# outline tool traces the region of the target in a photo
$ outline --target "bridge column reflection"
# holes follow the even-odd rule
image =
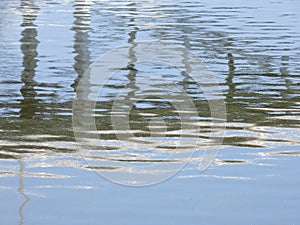
[[[21,0],[20,6],[20,10],[22,14],[23,20],[21,26],[23,29],[21,33],[22,38],[20,39],[21,45],[21,49],[23,56],[23,70],[21,76],[21,80],[23,84],[20,91],[23,99],[20,103],[20,118],[33,119],[38,109],[38,100],[36,99],[36,95],[35,87],[36,83],[34,79],[38,60],[37,59],[38,53],[37,49],[39,42],[37,38],[38,34],[37,27],[34,23],[37,17],[40,10],[35,0]],[[25,222],[24,212],[23,212],[26,205],[30,200],[25,191],[24,178],[25,169],[25,165],[21,158],[18,162],[20,166],[19,177],[19,186],[18,191],[25,199],[19,208],[20,225],[24,224]]]
[[[74,59],[75,59],[74,68],[77,74],[77,77],[72,85],[73,88],[76,89],[81,78],[82,78],[85,71],[89,66],[90,62],[89,39],[89,32],[91,29],[90,25],[91,21],[91,0],[74,0],[74,10],[73,15],[75,19],[72,29],[75,33],[74,42],[74,51],[76,55]],[[88,93],[82,93],[88,91],[81,90],[76,92],[87,96]],[[85,80],[88,86],[89,82],[86,78]]]
[[[21,0],[20,8],[23,16],[23,21],[21,27],[25,29],[21,32],[22,38],[20,39],[21,45],[21,49],[23,56],[23,70],[21,76],[21,80],[24,84],[20,90],[23,97],[23,99],[20,104],[21,104],[20,117],[25,118],[32,119],[37,111],[37,107],[38,101],[36,98],[36,92],[34,88],[36,84],[34,78],[38,60],[36,58],[38,54],[37,49],[39,42],[37,38],[37,27],[34,23],[37,17],[39,10],[39,8],[35,2],[35,0]]]

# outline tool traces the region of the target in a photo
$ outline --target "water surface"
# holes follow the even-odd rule
[[[68,1],[48,0],[1,0],[0,5],[0,129],[1,135],[0,146],[0,224],[248,224],[297,224],[300,220],[298,212],[300,199],[299,185],[300,107],[300,33],[299,16],[300,4],[296,1],[213,1],[129,1],[81,0]],[[207,102],[200,88],[188,75],[189,61],[182,56],[186,71],[160,64],[140,63],[134,54],[134,48],[143,40],[154,40],[167,41],[179,47],[184,47],[203,60],[215,75],[223,92],[222,98],[226,104],[227,116],[226,129],[221,149],[213,165],[201,174],[197,169],[202,156],[204,144],[200,144],[188,165],[172,178],[160,184],[145,188],[132,188],[113,184],[92,171],[112,170],[117,168],[90,166],[81,156],[75,141],[72,123],[72,107],[74,99],[80,97],[75,91],[84,72],[93,61],[112,48],[126,44],[132,45],[132,51],[128,56],[128,67],[113,76],[99,99],[95,113],[99,134],[113,155],[123,161],[124,166],[134,162],[139,166],[158,163],[172,152],[172,147],[166,146],[147,152],[121,151],[114,144],[117,138],[110,121],[112,104],[117,93],[126,88],[127,94],[124,98],[133,99],[139,96],[148,96],[144,100],[137,103],[131,114],[131,128],[135,135],[149,141],[151,129],[148,125],[152,118],[161,118],[152,122],[157,139],[163,132],[170,138],[177,138],[180,126],[178,114],[167,100],[176,101],[176,92],[171,99],[166,90],[171,88],[174,83],[181,85],[194,100],[198,110],[198,117],[194,118],[201,131],[199,137],[191,130],[188,134],[192,141],[196,138],[206,141],[212,133],[207,123],[212,119]],[[228,58],[227,53],[232,53],[234,59]],[[149,94],[155,93],[156,98],[150,98]]]

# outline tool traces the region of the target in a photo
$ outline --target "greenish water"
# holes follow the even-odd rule
[[[299,162],[300,130],[300,33],[299,16],[300,4],[296,1],[254,1],[248,2],[219,0],[211,2],[191,0],[187,1],[131,1],[79,0],[69,1],[47,0],[0,0],[0,176],[0,224],[212,224],[298,224],[300,219],[298,213],[300,198]],[[205,96],[193,79],[175,68],[163,65],[139,63],[133,52],[138,43],[147,40],[166,41],[189,50],[207,64],[216,77],[224,94],[220,97],[226,105],[226,130],[222,133],[223,141],[214,163],[205,171],[200,173],[197,168],[206,145],[201,143],[187,165],[174,176],[166,181],[149,187],[135,188],[115,184],[98,175],[95,171],[113,173],[135,163],[139,166],[154,165],[167,158],[172,152],[172,147],[159,148],[154,151],[120,151],[115,143],[124,130],[114,131],[111,121],[112,107],[116,94],[125,88],[128,92],[127,98],[135,98],[140,95],[148,97],[134,106],[131,112],[131,130],[146,142],[151,136],[148,125],[152,117],[160,118],[152,130],[156,134],[166,133],[168,138],[177,138],[180,127],[178,113],[168,102],[176,100],[176,93],[171,97],[168,91],[174,83],[182,86],[193,99],[198,110],[198,115],[190,121],[202,131],[196,135],[192,129],[188,133],[189,140],[208,140],[212,134],[207,122],[212,119]],[[128,67],[114,75],[104,88],[95,111],[96,124],[100,136],[113,156],[123,163],[124,167],[102,167],[88,164],[81,156],[74,137],[72,119],[73,100],[89,92],[76,92],[79,82],[88,66],[100,56],[111,49],[125,44],[133,47],[128,56]],[[188,73],[189,62],[183,55],[182,60]],[[153,93],[163,99],[149,97]],[[232,53],[234,60],[227,57],[228,53]],[[160,121],[165,120],[166,131]]]

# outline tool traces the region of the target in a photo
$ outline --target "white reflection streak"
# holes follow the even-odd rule
[[[25,219],[24,215],[23,210],[26,205],[30,200],[30,198],[26,195],[25,191],[24,180],[24,176],[25,166],[22,160],[18,160],[20,166],[19,179],[19,186],[20,184],[18,191],[25,199],[25,200],[21,205],[19,209],[20,223],[20,225],[23,225],[25,221]]]

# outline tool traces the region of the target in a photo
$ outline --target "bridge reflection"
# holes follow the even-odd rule
[[[38,54],[37,49],[39,42],[37,38],[37,28],[34,23],[36,19],[39,12],[39,8],[35,0],[21,0],[20,9],[22,13],[23,19],[21,26],[24,29],[21,33],[22,37],[20,40],[21,44],[21,48],[23,56],[23,71],[21,77],[21,79],[24,85],[21,89],[21,93],[23,97],[23,99],[20,104],[20,117],[23,118],[33,119],[35,114],[38,109],[38,101],[36,97],[35,85],[36,83],[34,79],[35,75],[35,70],[37,66],[37,56]]]

